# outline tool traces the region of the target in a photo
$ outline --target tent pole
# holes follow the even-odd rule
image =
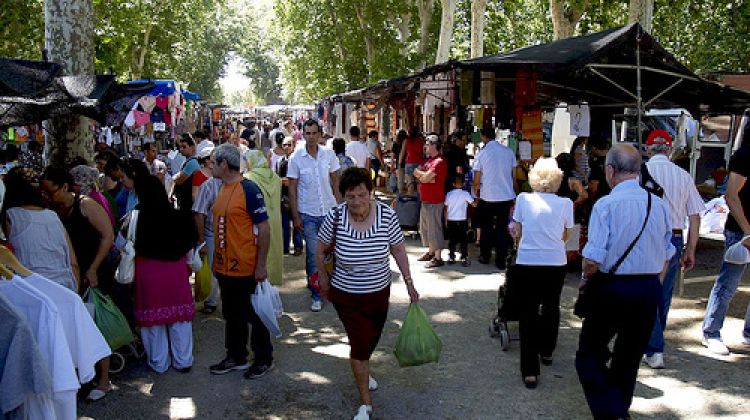
[[[641,38],[640,32],[636,39],[636,52],[637,78],[636,99],[638,111],[637,116],[637,134],[638,148],[640,152],[642,149],[642,97],[641,72],[640,47],[640,42]]]

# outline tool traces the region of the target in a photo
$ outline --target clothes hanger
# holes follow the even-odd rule
[[[0,244],[0,265],[2,269],[0,269],[0,275],[5,276],[3,269],[9,272],[11,276],[7,278],[9,279],[13,277],[13,272],[23,277],[27,277],[33,274],[33,273],[20,263],[13,253],[6,247]]]

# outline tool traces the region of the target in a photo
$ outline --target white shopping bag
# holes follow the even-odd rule
[[[266,280],[258,283],[255,292],[251,297],[251,302],[256,313],[271,334],[277,338],[282,336],[277,319],[281,314],[283,310],[281,306],[281,301],[277,289]]]
[[[743,245],[742,241],[743,241],[750,237],[750,235],[747,235],[740,241],[734,244],[727,249],[725,253],[725,261],[729,263],[739,265],[746,264],[750,263],[750,253],[747,248]]]

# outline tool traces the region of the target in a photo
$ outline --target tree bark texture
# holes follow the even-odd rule
[[[470,57],[474,58],[483,56],[484,29],[485,27],[485,13],[487,5],[487,0],[472,0],[471,17],[471,50]]]
[[[653,20],[654,0],[630,0],[629,5],[629,23],[639,22],[646,32],[652,32],[653,26]]]
[[[445,62],[450,58],[451,40],[453,34],[454,16],[456,5],[456,0],[441,0],[442,12],[440,32],[437,51],[436,55],[435,64],[439,64]]]
[[[418,51],[421,56],[425,56],[429,48],[430,34],[430,27],[432,23],[432,18],[435,4],[435,0],[415,0],[416,3],[420,21],[420,35]],[[423,60],[419,67],[420,70],[427,64]]]
[[[92,0],[45,0],[45,46],[50,60],[61,65],[65,76],[94,75],[95,69],[94,17]],[[70,114],[45,121],[46,136],[45,153],[48,163],[60,165],[69,162],[74,156],[80,156],[91,162],[93,151],[93,135],[88,118]]]
[[[557,40],[571,37],[575,35],[578,23],[588,7],[589,0],[585,0],[574,2],[566,2],[566,0],[549,0],[550,6],[550,11],[553,24],[554,39]]]
[[[367,2],[362,1],[355,5],[355,13],[361,29],[365,44],[367,61],[368,79],[372,74],[372,64],[374,61],[374,56],[375,54],[373,42],[371,38],[369,25],[365,16],[365,9],[367,6]]]

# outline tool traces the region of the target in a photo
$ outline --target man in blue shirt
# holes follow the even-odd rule
[[[657,303],[661,293],[661,280],[669,260],[675,252],[671,243],[672,229],[669,213],[664,202],[651,194],[650,214],[648,210],[648,193],[637,183],[642,161],[638,150],[627,144],[617,144],[607,153],[605,170],[607,183],[613,188],[609,195],[600,199],[594,206],[590,220],[588,241],[583,251],[584,260],[582,286],[591,287],[588,282],[598,282],[593,297],[593,303],[583,322],[576,359],[576,368],[589,406],[594,418],[627,418],[640,362],[655,322]],[[616,336],[612,353],[607,345]],[[611,276],[594,276],[598,270]],[[615,265],[626,254],[620,265]]]
[[[195,157],[196,153],[196,145],[192,137],[188,134],[183,134],[179,141],[179,150],[181,155],[185,156],[186,160],[181,169],[172,179],[172,191],[170,196],[176,199],[178,209],[182,211],[191,212],[193,203],[192,194],[192,178],[194,173],[200,169],[200,165]]]

